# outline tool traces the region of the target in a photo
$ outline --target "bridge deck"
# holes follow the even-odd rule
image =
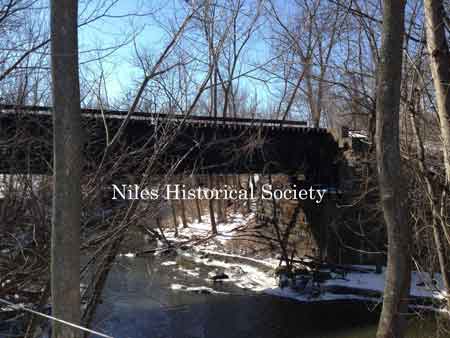
[[[130,172],[138,172],[139,163],[144,158],[153,154],[155,145],[164,137],[172,137],[162,153],[158,155],[156,172],[166,172],[173,164],[178,162],[177,172],[219,173],[266,173],[305,174],[312,183],[335,184],[337,177],[336,158],[339,152],[338,146],[332,135],[325,129],[307,127],[305,122],[272,120],[218,118],[214,119],[202,116],[190,116],[135,113],[125,129],[120,145],[111,156],[126,158],[125,162],[129,164],[126,170]],[[51,107],[26,107],[0,106],[0,173],[52,173],[52,124]],[[103,114],[100,110],[87,109],[83,111],[83,123],[85,131],[85,155],[91,171],[102,156],[105,147],[107,135],[104,125],[105,120],[108,127],[108,134],[113,135],[126,115],[124,111],[108,111]]]

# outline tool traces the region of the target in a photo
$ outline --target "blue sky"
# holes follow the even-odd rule
[[[145,46],[158,51],[167,39],[168,35],[154,20],[153,16],[127,16],[133,13],[152,13],[156,7],[158,13],[168,12],[169,8],[168,3],[163,7],[152,0],[152,9],[138,1],[126,1],[122,0],[117,2],[107,13],[111,16],[116,16],[102,18],[92,23],[81,28],[79,32],[80,56],[80,62],[83,63],[96,58],[96,53],[86,52],[98,48],[105,49],[100,53],[108,56],[102,60],[107,78],[107,83],[109,94],[113,96],[117,95],[121,92],[130,87],[132,80],[142,76],[141,72],[132,67],[135,46]],[[93,61],[88,63],[85,67],[98,67],[98,62]]]
[[[158,1],[120,0],[108,11],[109,17],[102,18],[90,24],[80,28],[79,34],[81,70],[84,75],[88,74],[87,69],[98,71],[98,62],[93,61],[85,64],[86,60],[94,60],[98,54],[88,51],[99,48],[104,49],[101,54],[108,55],[102,62],[107,77],[108,97],[116,97],[133,87],[133,81],[142,79],[142,71],[133,66],[136,45],[139,51],[144,48],[149,50],[153,57],[157,57],[171,37],[165,29],[171,25],[181,22],[186,12],[182,2],[177,0]],[[247,46],[248,51],[245,58],[248,62],[265,60],[269,57],[268,47],[259,34],[254,36]],[[258,100],[268,96],[266,87],[257,81],[247,80],[240,84],[246,87],[247,93],[252,94],[258,91]],[[84,5],[80,4],[81,22],[88,12],[94,9],[90,7],[83,15]],[[109,49],[125,42],[129,42],[117,50],[113,51]],[[126,16],[132,13],[150,14],[146,16]],[[132,36],[139,31],[134,42]]]

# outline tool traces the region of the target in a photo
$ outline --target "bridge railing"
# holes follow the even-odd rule
[[[153,123],[159,121],[185,121],[191,123],[226,125],[256,125],[280,127],[289,127],[294,128],[303,127],[307,127],[307,122],[305,121],[255,118],[244,118],[240,117],[236,118],[226,117],[216,117],[193,115],[188,116],[180,114],[152,113],[140,111],[132,113],[131,118],[134,119],[147,120]],[[26,112],[32,114],[39,114],[50,115],[52,111],[52,107],[44,106],[28,106],[6,105],[4,104],[0,106],[1,113],[13,113]],[[88,108],[82,108],[82,115],[89,116],[96,118],[103,118],[101,117],[122,119],[126,117],[129,111],[119,110],[104,110]]]

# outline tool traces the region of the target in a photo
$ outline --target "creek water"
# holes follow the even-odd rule
[[[120,257],[110,274],[93,324],[93,328],[109,334],[116,338],[271,338],[318,337],[357,338],[374,337],[380,308],[366,302],[347,301],[320,303],[304,303],[239,289],[230,283],[215,283],[206,281],[208,274],[214,267],[176,264],[163,258],[151,257],[128,258]],[[414,338],[425,337],[432,337],[433,328],[429,320],[425,321],[412,317],[408,330],[408,337]],[[189,292],[174,288],[174,285],[199,286],[206,286],[216,291],[216,293]]]

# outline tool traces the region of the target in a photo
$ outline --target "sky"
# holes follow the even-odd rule
[[[79,46],[82,99],[90,86],[97,86],[101,74],[105,76],[104,85],[107,90],[102,92],[102,98],[108,97],[110,105],[121,99],[124,104],[130,102],[144,76],[136,58],[137,51],[146,53],[145,60],[149,59],[151,65],[157,59],[186,15],[188,8],[185,0],[79,0]],[[281,80],[283,64],[290,68],[289,60],[280,62],[275,70],[273,64],[267,64],[278,52],[271,47],[274,40],[273,26],[282,31],[279,25],[272,26],[267,16],[262,16],[258,22],[258,30],[252,36],[240,58],[240,73],[245,73],[262,64],[266,64],[267,70],[250,73],[251,75],[233,82],[234,87],[238,84],[240,92],[246,94],[250,104],[258,101],[257,111],[266,111],[275,110],[281,100],[286,104],[288,95],[283,98],[280,94],[284,87]],[[204,78],[208,60],[205,38],[200,28],[193,29],[193,25],[198,25],[198,21],[193,19],[182,39],[184,52],[196,56],[200,55],[200,59],[189,64],[189,67],[198,67],[192,76],[191,93],[195,94],[195,88]],[[295,0],[272,0],[285,24],[302,24],[295,12],[300,5],[295,5]],[[240,20],[249,21],[256,13],[256,4],[258,0],[233,0],[234,2],[243,1],[247,5],[239,14]],[[41,0],[43,5],[42,14],[43,20],[36,20],[48,33],[49,13],[48,0]],[[294,104],[292,112],[303,115],[308,108],[305,104]],[[83,105],[96,105],[95,101],[84,100]],[[297,73],[301,71],[299,63],[293,63]],[[224,21],[226,16],[220,14],[217,19]],[[156,81],[152,80],[149,85],[155,87]],[[150,88],[152,94],[158,92]],[[172,64],[174,59],[167,63]],[[288,88],[293,87],[292,82]]]
[[[80,60],[82,70],[87,68],[95,71],[99,70],[100,61],[96,61],[98,53],[91,50],[96,49],[103,49],[99,54],[107,56],[101,60],[107,79],[108,94],[112,97],[119,95],[131,86],[133,80],[142,76],[141,72],[133,66],[134,62],[135,48],[145,47],[157,51],[161,49],[169,35],[156,23],[156,15],[161,16],[169,11],[169,5],[164,6],[155,1],[150,1],[152,9],[139,1],[129,0],[120,0],[108,10],[108,16],[80,28],[79,33]],[[136,16],[132,14],[149,14],[149,16]],[[95,9],[88,6],[89,10]]]
[[[106,77],[106,84],[109,98],[121,96],[143,77],[142,71],[136,67],[135,50],[148,49],[155,59],[159,55],[169,40],[171,35],[166,29],[171,25],[178,26],[186,12],[184,3],[178,0],[154,1],[128,0],[119,0],[108,11],[108,15],[80,28],[79,33],[80,59],[82,76],[88,77],[99,72],[98,52],[92,51],[100,48],[104,50],[100,53],[108,56],[102,59],[102,64]],[[248,45],[246,60],[252,63],[257,60],[261,61],[269,58],[269,48],[262,38],[262,30],[251,39]],[[257,93],[259,100],[267,100],[269,95],[267,87],[258,81],[247,80],[240,83],[249,94]],[[81,23],[94,9],[93,4],[98,2],[88,1],[87,5],[80,3],[79,10]],[[116,50],[114,46],[124,45]]]

